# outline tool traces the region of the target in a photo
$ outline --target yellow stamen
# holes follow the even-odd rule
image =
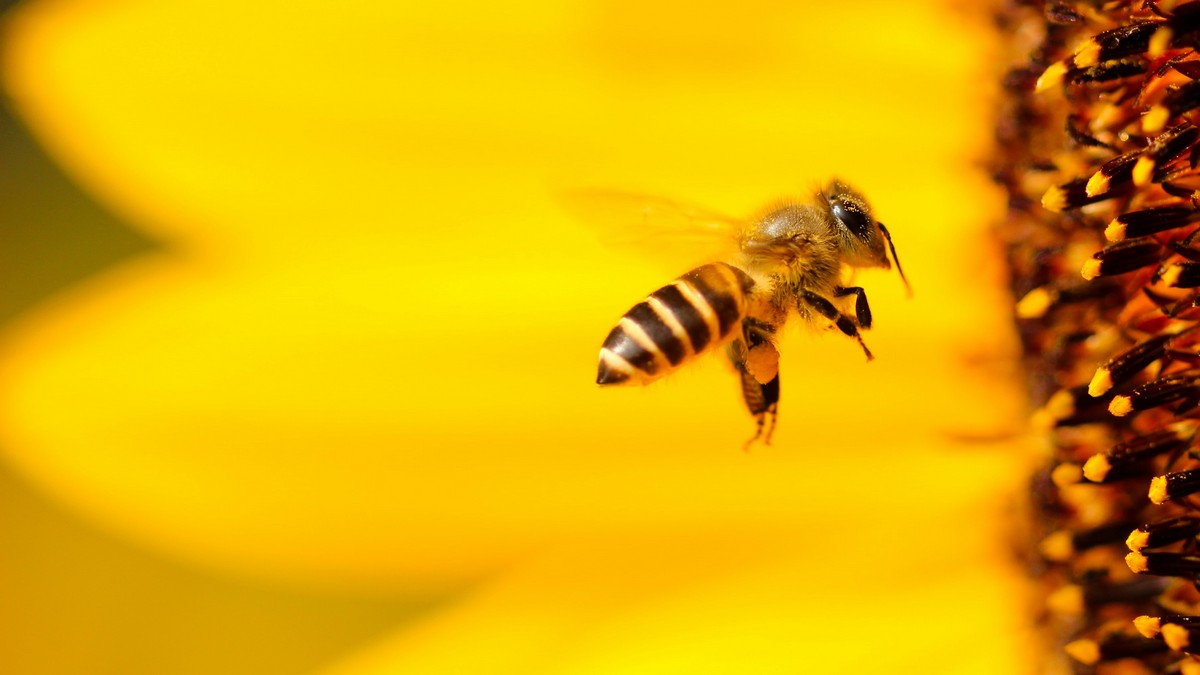
[[[1116,396],[1110,403],[1108,409],[1111,414],[1118,417],[1122,417],[1128,415],[1133,409],[1132,400],[1127,396]]]
[[[1169,26],[1163,25],[1156,30],[1149,41],[1147,51],[1147,56],[1152,59],[1161,56],[1168,48],[1173,37],[1173,31]]]
[[[1089,480],[1093,482],[1103,482],[1112,468],[1111,463],[1106,455],[1098,454],[1089,458],[1085,463],[1083,467],[1083,475]]]
[[[1168,484],[1166,476],[1159,476],[1152,479],[1149,491],[1149,498],[1153,504],[1162,504],[1169,501],[1168,488]]]
[[[1101,46],[1094,38],[1089,38],[1075,50],[1074,61],[1075,65],[1080,68],[1084,68],[1096,65],[1099,61]]]
[[[1099,645],[1096,641],[1089,639],[1081,639],[1069,643],[1064,646],[1064,651],[1073,658],[1086,665],[1093,665],[1099,662],[1100,658],[1100,650]]]
[[[1111,376],[1111,372],[1105,367],[1099,367],[1089,384],[1088,391],[1089,395],[1093,397],[1101,396],[1112,388],[1114,384]]]
[[[1138,574],[1145,573],[1148,568],[1148,561],[1144,554],[1135,551],[1130,553],[1125,556],[1125,560],[1129,569],[1133,572]]]
[[[1133,619],[1133,624],[1140,634],[1149,639],[1153,639],[1158,636],[1161,629],[1161,621],[1159,617],[1154,617],[1146,615],[1142,615]]]
[[[1169,111],[1164,105],[1155,105],[1142,117],[1142,128],[1144,133],[1149,134],[1156,134],[1162,130],[1171,115]]]
[[[1108,241],[1113,242],[1124,240],[1126,238],[1127,226],[1114,218],[1105,229],[1105,236]]]
[[[1050,65],[1037,80],[1035,87],[1035,92],[1040,93],[1061,84],[1062,81],[1067,71],[1067,64],[1061,60]]]
[[[1083,588],[1079,585],[1069,584],[1051,593],[1046,600],[1047,606],[1053,613],[1063,616],[1079,616],[1083,614],[1085,609],[1085,604]]]
[[[1083,476],[1082,472],[1079,466],[1074,464],[1061,464],[1053,469],[1051,473],[1051,480],[1058,488],[1066,487],[1080,483]]]
[[[1188,630],[1179,624],[1167,623],[1161,627],[1162,638],[1170,648],[1177,651],[1181,651],[1189,648],[1190,638]]]
[[[1085,190],[1087,196],[1091,197],[1108,191],[1110,184],[1110,179],[1101,172],[1098,171],[1090,178],[1086,185]]]
[[[1129,536],[1126,541],[1127,547],[1132,551],[1140,551],[1147,546],[1149,534],[1141,530],[1134,530]]]
[[[1068,202],[1066,191],[1059,186],[1051,186],[1043,196],[1041,202],[1042,206],[1048,210],[1054,212],[1062,212],[1066,207]]]
[[[1024,296],[1016,305],[1016,314],[1019,319],[1033,319],[1043,317],[1053,303],[1055,298],[1053,293],[1045,288],[1035,288]]]
[[[1161,276],[1162,282],[1169,286],[1175,287],[1179,281],[1179,279],[1183,270],[1182,266],[1177,264],[1169,264]]]
[[[1057,562],[1064,562],[1070,559],[1075,551],[1070,533],[1064,530],[1060,530],[1053,533],[1043,539],[1039,546],[1040,552],[1046,559]],[[1059,590],[1066,590],[1066,588]]]
[[[1135,185],[1142,187],[1150,183],[1156,166],[1156,162],[1152,157],[1146,156],[1142,156],[1137,161],[1132,171],[1132,178]]]

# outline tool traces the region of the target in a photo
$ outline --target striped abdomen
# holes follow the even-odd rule
[[[644,384],[668,374],[687,360],[711,347],[722,344],[732,331],[739,329],[746,312],[746,297],[755,282],[744,272],[724,263],[713,263],[694,269],[668,285],[659,289],[624,315],[617,326],[609,334],[600,351],[597,383],[602,385],[627,383]]]

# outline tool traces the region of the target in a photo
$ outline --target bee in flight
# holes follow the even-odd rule
[[[845,268],[879,267],[890,269],[893,260],[904,284],[908,287],[888,229],[874,218],[865,197],[849,185],[834,179],[805,203],[785,202],[765,210],[760,216],[747,222],[710,216],[705,224],[710,233],[733,238],[737,250],[725,261],[701,265],[654,292],[630,309],[610,332],[599,353],[598,385],[645,384],[667,375],[699,355],[722,347],[740,376],[743,398],[758,427],[747,445],[765,435],[767,443],[774,428],[780,396],[779,359],[775,338],[793,310],[806,322],[829,321],[847,336],[855,338],[869,361],[873,357],[859,333],[872,325],[872,316],[863,287],[842,285]],[[837,306],[838,299],[854,296],[854,317],[848,316]]]

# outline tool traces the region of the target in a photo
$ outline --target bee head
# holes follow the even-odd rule
[[[883,237],[879,234],[876,222],[871,214],[870,206],[861,194],[848,185],[837,180],[833,180],[822,194],[843,240],[843,252],[849,263],[860,266],[879,266],[890,269],[890,263],[886,254]]]
[[[891,250],[891,258],[895,260],[898,271],[907,288],[908,284],[901,268],[888,230],[871,215],[870,207],[863,195],[847,184],[834,178],[822,194],[843,238],[843,255],[847,263],[857,266],[876,266],[890,269],[891,265],[885,247]]]

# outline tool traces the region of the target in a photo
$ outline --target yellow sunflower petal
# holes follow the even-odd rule
[[[950,458],[951,438],[989,439],[1010,432],[1020,403],[1002,366],[1011,341],[992,252],[978,243],[997,198],[961,168],[965,155],[986,143],[987,109],[974,97],[980,31],[956,25],[939,5],[794,8],[790,2],[736,10],[616,2],[574,11],[568,5],[447,7],[406,3],[296,4],[270,11],[234,2],[32,5],[11,19],[5,83],[31,126],[83,183],[169,245],[166,254],[142,258],[46,304],[13,329],[3,356],[0,440],[12,461],[57,499],[144,544],[208,565],[302,583],[443,590],[506,572],[498,585],[400,639],[400,660],[433,672],[461,658],[453,643],[515,650],[508,661],[520,665],[572,624],[584,627],[569,653],[581,672],[619,671],[643,652],[683,660],[684,645],[717,629],[720,603],[732,603],[732,620],[775,634],[832,630],[787,614],[830,612],[840,597],[873,599],[899,622],[906,607],[946,632],[969,625],[1002,630],[990,609],[959,622],[909,607],[923,596],[941,608],[979,578],[950,579],[933,563],[946,559],[912,534],[896,538],[893,522],[990,539],[987,508],[960,522],[963,493],[995,500],[1006,459],[983,472]],[[598,344],[621,311],[672,276],[601,247],[555,205],[553,190],[577,185],[637,189],[743,214],[836,173],[865,188],[893,235],[917,296],[909,302],[895,273],[864,272],[876,320],[868,340],[878,359],[864,364],[856,344],[837,335],[788,335],[783,342],[784,407],[774,447],[738,452],[751,427],[730,377],[714,360],[647,390],[598,390],[592,385]],[[787,569],[823,573],[822,552],[860,545],[838,584],[787,580]],[[744,631],[707,651],[715,665],[759,641]],[[852,585],[880,562],[892,562],[892,588]],[[513,620],[534,596],[547,610],[528,624]],[[761,658],[791,666],[800,657],[777,644]],[[846,636],[817,658],[837,662],[854,639]],[[730,555],[710,569],[693,561],[700,553]],[[634,626],[668,627],[642,637]]]
[[[976,491],[993,475],[1010,471],[1001,454],[932,456],[918,447],[900,447],[906,456],[880,462],[876,481],[867,480],[853,513],[812,513],[780,528],[761,522],[727,529],[719,525],[639,536],[621,535],[575,543],[522,566],[456,604],[328,669],[321,675],[419,675],[450,672],[614,674],[655,673],[927,672],[1021,672],[1030,646],[1025,640],[1019,575],[1003,561],[1008,543],[986,528],[962,529],[962,520],[994,521],[997,504]],[[932,477],[912,480],[913,498],[898,506],[882,484],[912,462],[940,464],[942,473],[961,477],[957,484],[935,484]],[[873,517],[890,509],[897,519]],[[834,469],[837,462],[819,462],[820,469]]]

